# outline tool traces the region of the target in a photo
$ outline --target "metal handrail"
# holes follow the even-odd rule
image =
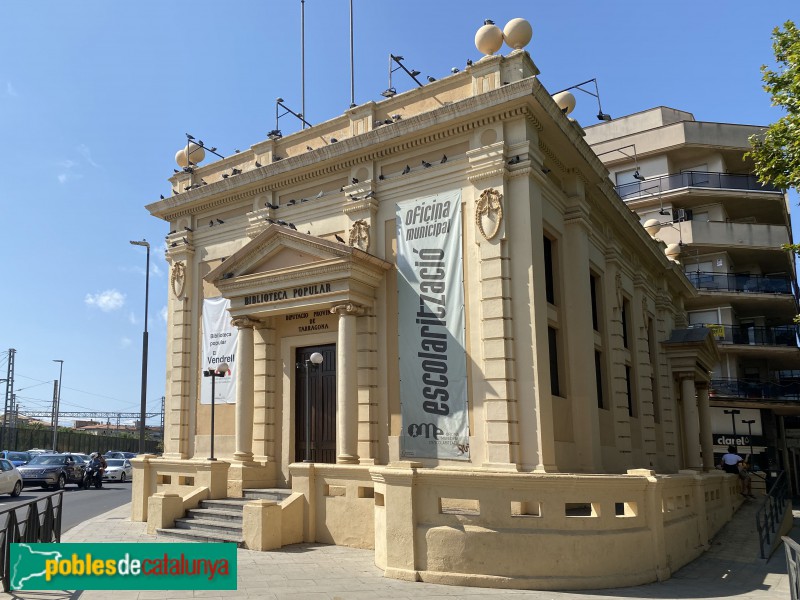
[[[701,171],[685,171],[683,172],[648,178],[644,181],[637,181],[614,186],[618,194],[625,202],[642,196],[652,196],[654,188],[658,193],[678,189],[692,187],[718,189],[743,190],[773,192],[781,192],[781,189],[770,184],[763,184],[759,182],[756,176],[749,174],[735,174]]]
[[[744,379],[720,379],[711,379],[709,393],[714,396],[766,399],[779,399],[800,400],[800,382],[792,382],[785,384],[770,382],[753,381]]]
[[[784,276],[769,276],[711,272],[687,271],[685,275],[696,289],[716,291],[776,294],[792,295],[792,281],[790,277]]]
[[[800,577],[798,577],[800,570],[800,546],[795,541],[788,537],[784,536],[781,538],[784,543],[790,587],[790,596],[791,600],[798,600],[800,597]]]
[[[22,504],[11,507],[0,513],[0,520],[5,516],[5,524],[0,527],[0,576],[2,580],[4,591],[8,592],[10,588],[10,545],[14,543],[60,543],[61,536],[63,497],[63,489],[53,493]],[[39,503],[43,502],[44,506],[40,510]],[[18,517],[18,512],[24,515]],[[57,496],[57,502],[53,501]]]
[[[760,558],[764,559],[768,558],[767,551],[772,541],[772,537],[778,532],[788,498],[788,480],[785,471],[781,471],[776,480],[768,491],[766,501],[756,514],[756,525],[759,542]]]
[[[706,324],[712,331],[714,338],[721,343],[743,345],[779,346],[798,347],[798,326],[793,324],[782,325],[767,327],[739,325],[735,326],[715,324]]]

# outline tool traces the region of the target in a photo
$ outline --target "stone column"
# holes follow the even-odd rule
[[[234,460],[246,462],[253,460],[252,446],[254,409],[254,327],[257,323],[245,317],[232,319],[232,323],[238,330],[238,336],[236,368],[235,446]]]
[[[696,385],[697,393],[697,401],[699,417],[699,429],[702,458],[703,470],[708,471],[712,471],[715,467],[714,462],[709,401],[709,389],[707,381]]]
[[[332,307],[331,312],[339,315],[337,346],[337,425],[336,435],[337,455],[337,464],[357,464],[359,460],[357,450],[358,409],[357,400],[357,371],[356,316],[363,313],[363,308],[353,304],[345,304]]]
[[[684,468],[691,469],[702,470],[702,465],[700,439],[700,426],[698,409],[695,394],[696,393],[693,373],[682,373],[679,375],[681,383],[681,397],[683,405],[684,435],[685,433],[685,446]]]

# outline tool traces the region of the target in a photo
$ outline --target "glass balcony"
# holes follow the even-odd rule
[[[625,201],[636,199],[643,196],[648,196],[672,190],[691,187],[718,189],[743,190],[771,192],[781,192],[780,189],[770,184],[761,184],[754,175],[746,174],[734,174],[714,172],[687,171],[679,173],[650,178],[645,181],[637,181],[616,186],[617,193]]]
[[[716,397],[755,399],[788,400],[800,401],[800,382],[789,382],[784,384],[771,382],[765,382],[737,379],[712,379],[710,383],[709,396]]]
[[[791,278],[783,276],[769,276],[690,271],[685,273],[690,282],[699,290],[704,290],[728,292],[739,292],[792,295]]]
[[[798,329],[796,325],[784,325],[769,327],[748,326],[744,325],[732,326],[715,324],[704,325],[712,330],[715,339],[720,343],[725,344],[748,345],[765,346],[798,347],[798,341],[797,337]]]

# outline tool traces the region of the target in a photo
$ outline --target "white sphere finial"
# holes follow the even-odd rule
[[[667,245],[664,251],[667,258],[676,262],[678,262],[677,259],[681,252],[681,245],[676,243],[672,243]]]
[[[564,91],[556,94],[552,97],[561,110],[565,115],[569,115],[574,109],[576,105],[576,98],[570,91]]]
[[[515,18],[507,23],[503,30],[505,40],[508,46],[516,50],[524,48],[532,39],[532,27],[528,21],[522,18]]]
[[[650,236],[653,237],[658,234],[662,226],[658,219],[648,219],[643,223],[643,227]]]
[[[205,159],[205,152],[203,147],[193,142],[189,142],[188,146],[189,154],[189,158],[187,161],[187,147],[184,147],[176,153],[175,158],[176,163],[183,168],[189,166],[189,160],[193,165],[197,165]]]
[[[487,19],[482,27],[476,32],[475,39],[476,48],[485,55],[491,55],[498,51],[502,46],[504,38],[502,30],[494,24],[491,20]]]

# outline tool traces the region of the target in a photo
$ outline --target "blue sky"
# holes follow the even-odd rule
[[[49,410],[60,358],[64,360],[62,410],[139,410],[145,277],[145,251],[128,243],[145,237],[152,245],[150,280],[148,410],[158,411],[165,388],[165,317],[167,270],[163,252],[167,224],[149,215],[143,207],[169,192],[175,153],[191,133],[226,155],[263,140],[275,124],[275,97],[300,112],[300,1],[137,0],[129,3],[89,1],[0,2],[0,207],[5,269],[0,295],[0,378],[5,378],[7,348],[16,348],[16,392],[23,410]],[[487,17],[502,27],[510,18],[523,17],[532,22],[533,39],[527,49],[541,71],[540,81],[553,92],[596,76],[604,111],[616,117],[663,105],[692,112],[698,120],[766,125],[781,116],[761,88],[760,64],[772,62],[770,30],[790,18],[800,23],[798,1],[654,2],[516,2],[355,0],[355,102],[377,101],[387,85],[388,54],[402,54],[408,67],[439,78],[481,56],[474,46],[474,33]],[[341,114],[350,104],[348,0],[306,0],[306,119],[314,124]],[[574,117],[586,126],[595,123],[596,105],[591,97],[580,94]],[[298,129],[299,123],[286,115],[279,124],[285,135]],[[414,84],[398,71],[393,84],[402,92]]]

